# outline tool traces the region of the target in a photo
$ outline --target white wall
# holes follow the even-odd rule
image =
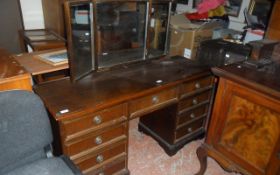
[[[25,29],[40,29],[44,28],[44,22],[42,6],[41,0],[20,0],[22,11],[24,25]]]

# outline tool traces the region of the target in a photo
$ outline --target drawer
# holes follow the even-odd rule
[[[63,121],[62,124],[63,131],[66,136],[66,140],[67,140],[72,138],[76,136],[74,134],[78,135],[91,132],[95,130],[110,126],[121,122],[126,120],[126,105],[122,104],[117,106],[116,106],[94,113],[79,117],[75,119]]]
[[[189,110],[196,107],[206,104],[208,104],[210,100],[211,92],[213,91],[209,90],[198,94],[196,94],[187,98],[180,100],[179,105],[179,109],[180,113],[182,111]]]
[[[105,165],[123,157],[126,157],[126,141],[125,143],[119,144],[113,147],[112,146],[108,146],[106,150],[101,151],[97,153],[90,153],[85,156],[78,159],[74,159],[73,161],[82,171],[84,173],[91,171],[97,170],[99,168]]]
[[[177,102],[177,88],[173,88],[171,89],[165,90],[158,93],[157,93],[136,99],[129,102],[129,107],[130,117],[133,118],[137,116],[140,116],[147,113],[147,112],[152,111],[155,109],[172,104],[176,102]]]
[[[125,139],[126,140],[127,139],[126,132],[127,134],[127,129],[126,124],[122,124],[122,125],[115,127],[110,128],[101,132],[97,132],[92,134],[89,134],[83,137],[67,143],[65,143],[65,147],[67,155],[76,157],[79,156],[78,154],[84,151],[86,151],[90,149],[94,149],[98,146],[99,147],[103,147],[109,144],[115,143]]]
[[[98,169],[93,171],[88,171],[90,172],[85,173],[85,175],[110,175],[115,174],[115,175],[119,174],[117,175],[122,175],[126,172],[129,172],[126,169],[126,164],[124,159],[126,158],[124,158],[121,160],[115,161],[111,163],[110,163],[107,165],[105,165]]]
[[[204,120],[207,118],[202,118],[198,120],[185,125],[181,125],[181,127],[176,129],[176,141],[177,141],[184,137],[185,136],[187,136],[201,129],[202,129],[204,122]]]
[[[196,120],[196,119],[204,116],[205,117],[207,116],[208,108],[208,104],[204,104],[206,105],[202,105],[190,110],[187,110],[181,113],[182,112],[179,112],[179,116],[177,118],[177,126],[179,126],[183,124],[191,121]]]
[[[208,76],[206,77],[205,77],[189,82],[184,83],[181,87],[180,90],[180,95],[185,96],[191,93],[195,93],[196,90],[197,92],[205,90],[211,88],[214,81],[214,77],[212,76]]]

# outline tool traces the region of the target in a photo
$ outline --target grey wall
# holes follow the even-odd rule
[[[11,53],[15,54],[16,53],[20,53],[21,51],[19,42],[18,31],[19,30],[23,28],[21,15],[20,8],[18,0],[0,0],[0,47],[6,49]]]

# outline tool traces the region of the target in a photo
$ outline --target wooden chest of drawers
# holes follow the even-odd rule
[[[198,77],[196,79],[189,81],[183,83],[177,87],[179,92],[178,95],[178,102],[170,105],[166,108],[157,110],[144,116],[140,118],[139,126],[139,130],[154,137],[165,150],[168,155],[173,155],[182,147],[188,142],[198,137],[203,135],[205,131],[205,125],[207,117],[213,91],[214,81],[214,77],[210,75]]]
[[[126,163],[127,151],[127,139],[128,137],[127,132],[128,128],[127,123],[127,109],[126,104],[120,104],[97,112],[85,114],[74,119],[64,120],[60,122],[61,138],[63,149],[63,153],[67,154],[82,171],[85,175],[100,174],[107,172],[113,172],[115,173],[126,172],[127,162]]]

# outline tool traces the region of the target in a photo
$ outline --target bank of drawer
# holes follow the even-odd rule
[[[179,114],[177,118],[177,126],[179,126],[185,123],[195,120],[200,117],[205,116],[207,115],[208,109],[208,104],[204,104],[206,105],[202,105],[197,107],[190,110],[186,110],[186,111],[179,112]]]
[[[212,90],[207,90],[209,91],[201,92],[203,93],[196,94],[187,98],[183,99],[179,102],[179,111],[185,110],[191,107],[194,107],[199,106],[205,104],[206,104],[210,101],[211,91]]]
[[[181,127],[176,129],[176,140],[178,140],[183,137],[193,133],[197,131],[203,127],[203,125],[205,118],[202,118],[198,120],[182,126]]]
[[[124,175],[125,172],[127,172],[125,162],[125,158],[123,158],[123,159],[119,161],[119,160],[113,162],[103,166],[102,167],[92,171],[90,171],[84,174],[87,175]]]
[[[127,156],[126,155],[126,142],[125,142],[121,144],[117,144],[116,146],[108,146],[107,149],[96,153],[90,153],[83,157],[76,159],[73,160],[76,165],[81,169],[83,173],[85,173],[96,170],[101,167],[108,163],[112,162],[115,158],[116,159]]]
[[[116,106],[94,113],[83,116],[76,119],[63,121],[62,124],[63,129],[65,133],[65,135],[69,136],[71,138],[70,134],[71,135],[80,132],[85,132],[85,130],[92,130],[99,129],[108,125],[117,123],[117,121],[121,122],[126,120],[126,106],[123,104]]]
[[[132,118],[138,114],[139,113],[145,112],[147,110],[151,110],[157,106],[168,104],[173,102],[177,100],[177,88],[174,88],[166,90],[159,92],[161,93],[157,93],[136,99],[129,102],[129,111],[131,115]]]
[[[126,132],[127,129],[126,124],[123,124],[117,127],[112,127],[106,130],[102,130],[102,132],[95,132],[92,134],[87,134],[87,135],[75,140],[70,142],[66,142],[65,144],[67,155],[71,156],[70,157],[74,155],[78,155],[83,152],[87,151],[87,150],[96,148],[97,146],[100,147],[105,146],[113,142],[117,142],[121,140],[127,139]]]
[[[198,79],[197,79],[193,81],[188,82],[183,84],[180,89],[180,94],[184,96],[185,95],[186,95],[195,91],[199,91],[212,86],[214,78],[212,77],[214,76],[209,76],[205,77],[202,78]]]

